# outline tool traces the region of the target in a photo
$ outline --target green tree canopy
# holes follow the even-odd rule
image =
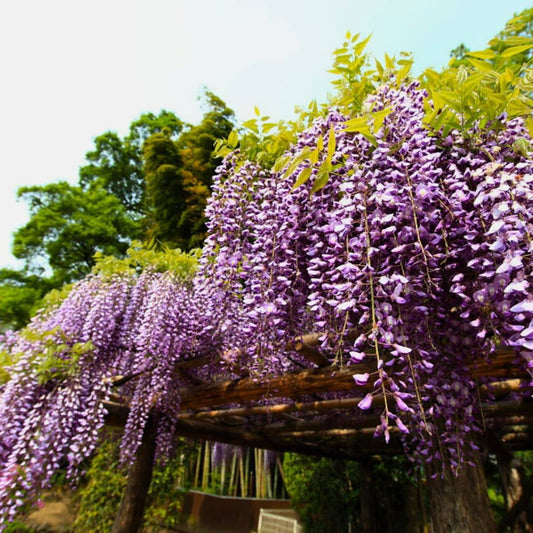
[[[164,130],[170,132],[171,136],[176,136],[182,131],[183,123],[171,112],[163,110],[157,115],[147,112],[131,124],[129,134],[121,139],[116,132],[109,131],[95,138],[95,148],[86,154],[86,158],[89,164],[80,168],[79,177],[79,183],[84,189],[98,181],[109,193],[116,196],[128,211],[132,217],[137,218],[145,213],[145,185],[142,167],[142,144],[151,135]]]
[[[219,97],[206,90],[204,100],[207,109],[200,124],[196,126],[187,126],[175,142],[172,136],[172,131],[166,129],[159,133],[155,133],[146,140],[143,147],[144,171],[146,182],[147,227],[149,240],[189,250],[202,244],[205,233],[205,223],[204,212],[214,173],[219,161],[213,154],[217,140],[227,137],[234,127],[234,114]]]
[[[28,203],[30,211],[30,219],[28,223],[17,230],[14,235],[13,250],[15,257],[24,261],[26,270],[30,273],[41,276],[50,275],[54,287],[79,279],[89,273],[94,263],[94,253],[99,252],[111,255],[121,255],[125,253],[131,240],[139,236],[140,230],[139,223],[131,219],[118,198],[96,184],[85,190],[64,182],[60,182],[42,186],[24,187],[18,190],[18,197]]]
[[[203,213],[209,193],[209,187],[217,162],[212,153],[216,139],[229,135],[234,119],[233,113],[220,98],[206,90],[204,99],[207,109],[200,126],[184,124],[173,112],[162,110],[158,114],[145,113],[131,123],[128,134],[123,137],[111,130],[94,138],[94,149],[86,154],[87,164],[80,168],[78,186],[62,182],[20,189],[17,196],[29,204],[30,220],[14,234],[13,254],[25,263],[20,271],[4,269],[0,271],[0,329],[19,328],[26,323],[43,296],[52,289],[85,276],[93,265],[95,253],[121,257],[133,239],[152,239],[162,245],[187,249],[201,245],[205,232]]]

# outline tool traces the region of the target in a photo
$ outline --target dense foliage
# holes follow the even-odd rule
[[[74,525],[75,531],[111,531],[117,508],[126,485],[126,476],[124,470],[120,468],[120,437],[106,432],[105,438],[100,444],[84,477],[84,482],[76,496],[79,501],[79,507]],[[184,489],[177,485],[176,481],[184,467],[184,458],[179,455],[163,464],[157,464],[154,469],[153,476],[147,503],[144,523],[159,528],[172,528],[176,526],[180,517],[180,512],[183,501]]]
[[[533,207],[531,161],[515,149],[520,139],[530,139],[522,120],[501,118],[488,129],[475,131],[468,138],[455,131],[441,139],[423,124],[425,95],[416,82],[398,88],[391,84],[381,87],[367,103],[382,123],[373,136],[351,131],[355,122],[334,110],[301,135],[284,178],[277,174],[270,174],[250,162],[240,162],[239,153],[227,158],[220,171],[209,210],[211,235],[206,243],[204,267],[211,283],[216,282],[219,308],[231,307],[227,351],[238,345],[238,364],[262,373],[284,371],[292,364],[284,352],[288,341],[301,332],[323,332],[323,349],[343,364],[373,358],[379,368],[374,376],[358,376],[359,381],[372,380],[375,388],[359,405],[368,410],[377,396],[385,403],[379,432],[387,438],[391,423],[407,434],[403,416],[414,422],[411,430],[420,434],[420,453],[442,459],[440,448],[454,465],[461,463],[465,433],[477,429],[477,385],[467,377],[466,362],[488,356],[501,341],[523,355],[525,365],[531,363],[532,308],[529,285],[532,274],[530,213]],[[435,439],[443,441],[429,452],[426,445]]]
[[[112,130],[96,137],[94,149],[86,154],[87,164],[80,168],[78,185],[59,182],[42,186],[22,187],[17,195],[29,206],[29,221],[14,233],[13,254],[22,262],[21,270],[0,269],[0,324],[0,330],[23,327],[27,323],[44,296],[49,290],[80,279],[89,274],[95,263],[95,254],[102,253],[122,258],[133,239],[146,239],[160,247],[177,246],[187,250],[201,245],[205,235],[204,211],[215,166],[212,154],[216,138],[228,136],[233,126],[234,114],[220,98],[206,90],[204,97],[206,111],[199,125],[186,125],[171,112],[163,110],[157,115],[146,113],[132,123],[127,135],[121,137]]]
[[[196,371],[199,378],[215,380],[237,375],[272,376],[309,364],[301,355],[287,352],[287,343],[302,333],[319,333],[324,354],[339,365],[371,364],[375,371],[355,375],[355,385],[368,384],[372,387],[353,416],[370,411],[381,416],[375,435],[389,441],[391,430],[403,434],[406,451],[420,463],[458,471],[468,459],[481,426],[478,384],[468,375],[468,362],[489,359],[499,344],[515,349],[519,366],[533,368],[533,241],[533,176],[530,133],[523,115],[530,110],[531,74],[523,65],[503,68],[501,63],[453,67],[440,75],[427,72],[422,83],[409,77],[409,59],[367,70],[361,43],[352,37],[336,54],[339,94],[330,108],[311,108],[309,123],[271,169],[268,163],[291,135],[276,144],[266,134],[239,146],[235,134],[219,149],[227,153],[215,176],[206,212],[208,233],[196,276],[182,274],[188,269],[127,268],[93,274],[76,284],[62,303],[37,315],[24,332],[4,335],[3,346],[15,360],[0,398],[0,520],[12,519],[27,497],[46,485],[61,463],[73,479],[79,466],[93,451],[105,419],[101,401],[110,397],[110,376],[128,375],[120,391],[131,407],[121,447],[122,462],[132,462],[149,416],[154,417],[158,433],[158,457],[171,451],[182,377],[175,370],[179,361],[211,355],[212,363]]]
[[[358,526],[358,517],[360,505],[359,492],[359,471],[357,462],[348,462],[326,458],[319,458],[294,454],[286,454],[283,463],[286,487],[290,497],[292,506],[299,514],[305,531],[309,533],[328,533],[332,531],[347,531]]]
[[[412,516],[424,514],[413,477],[408,475],[409,465],[404,457],[372,457],[363,462],[346,461],[324,457],[320,458],[288,453],[283,458],[284,479],[291,501],[292,507],[299,513],[305,533],[328,533],[332,531],[362,531],[374,527],[376,531],[402,532],[407,531],[418,531],[417,524],[424,522],[421,515],[418,523]],[[362,494],[363,487],[369,492]]]

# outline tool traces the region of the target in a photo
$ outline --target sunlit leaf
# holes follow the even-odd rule
[[[333,128],[334,127],[330,127],[328,138],[327,153],[327,158],[330,162],[335,152],[336,146],[336,144],[335,132]]]
[[[505,58],[509,58],[524,52],[533,48],[533,44],[528,44],[526,45],[516,46],[508,48],[501,53],[501,57]]]
[[[297,188],[308,180],[312,173],[312,167],[305,167],[300,173],[292,188],[292,190],[296,189]]]
[[[391,107],[388,107],[384,109],[379,111],[377,111],[372,113],[372,117],[374,122],[374,131],[376,131],[380,129],[381,128],[386,117],[391,113],[392,109]]]
[[[494,68],[492,64],[482,60],[471,57],[466,58],[469,62],[471,64],[476,68],[484,72],[489,72],[493,71]]]
[[[469,52],[466,54],[467,56],[484,60],[490,60],[495,58],[497,54],[494,50],[490,49],[486,49],[486,50],[475,51],[473,52]]]
[[[322,189],[327,183],[329,179],[329,175],[331,171],[331,165],[326,159],[322,164],[317,173],[317,176],[313,184],[311,191],[312,194]]]

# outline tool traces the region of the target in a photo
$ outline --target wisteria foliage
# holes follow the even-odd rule
[[[311,363],[287,348],[297,334],[319,333],[323,353],[339,366],[370,362],[376,371],[355,375],[355,383],[372,385],[353,416],[375,409],[382,419],[375,433],[388,441],[392,426],[404,434],[406,448],[417,460],[459,467],[467,458],[473,435],[480,430],[478,388],[466,368],[474,359],[489,359],[499,344],[516,350],[518,364],[533,369],[532,231],[533,176],[531,159],[515,148],[519,139],[531,140],[521,119],[501,117],[490,126],[463,134],[453,131],[444,138],[424,125],[425,92],[415,83],[398,88],[393,82],[381,87],[364,105],[385,117],[372,137],[346,127],[350,118],[333,109],[302,134],[288,155],[299,163],[274,172],[246,159],[237,149],[219,166],[207,211],[209,234],[195,279],[189,282],[148,268],[143,274],[94,275],[79,283],[57,309],[38,315],[25,332],[4,335],[3,346],[17,357],[0,397],[0,522],[12,518],[28,496],[45,487],[57,467],[65,467],[73,478],[94,449],[105,415],[101,402],[111,395],[110,376],[135,375],[122,389],[131,406],[122,447],[125,463],[133,459],[150,412],[157,418],[159,455],[170,452],[181,385],[175,365],[188,358],[212,355],[212,363],[201,369],[201,378],[217,380],[238,375],[274,376]],[[325,159],[329,169],[327,179],[317,188]],[[51,350],[57,368],[48,371]]]
[[[130,410],[123,438],[122,455],[124,463],[131,462],[141,439],[150,412],[157,413],[158,455],[168,453],[174,437],[173,425],[179,405],[177,390],[180,384],[175,375],[175,363],[186,358],[203,357],[211,348],[210,324],[206,322],[200,299],[192,297],[192,284],[173,274],[148,269],[140,275],[125,272],[111,276],[91,276],[78,283],[59,307],[36,317],[27,329],[19,334],[6,334],[3,340],[4,348],[14,354],[16,362],[10,369],[11,378],[3,388],[0,400],[0,414],[3,426],[0,439],[0,524],[13,518],[24,503],[24,497],[34,495],[47,486],[55,470],[65,468],[69,477],[74,481],[86,459],[91,456],[105,421],[105,411],[102,404],[111,394],[111,377],[130,376],[134,378],[122,387],[121,394],[129,402]]]
[[[260,374],[282,372],[292,365],[285,348],[298,333],[322,332],[322,350],[341,365],[374,360],[377,372],[355,376],[358,383],[373,383],[373,390],[360,402],[360,409],[369,410],[377,397],[385,404],[377,432],[388,440],[391,424],[410,437],[407,442],[421,459],[442,461],[456,468],[463,460],[469,432],[479,430],[478,384],[472,380],[466,366],[477,359],[488,359],[498,345],[513,347],[517,353],[517,364],[533,367],[532,240],[533,179],[530,160],[515,149],[518,139],[530,139],[521,119],[508,120],[503,116],[485,130],[471,131],[467,138],[454,131],[443,139],[423,125],[425,92],[414,83],[398,90],[393,84],[382,87],[366,104],[375,112],[390,110],[374,137],[348,131],[349,118],[333,110],[302,135],[292,151],[293,161],[302,161],[289,172],[268,173],[234,153],[221,167],[209,208],[211,232],[203,259],[203,272],[218,288],[221,307],[232,308],[225,323],[227,352]],[[335,150],[326,186],[313,193],[328,151],[323,148],[317,161],[302,159],[298,155],[323,144],[333,134]],[[305,173],[307,181],[293,189]]]

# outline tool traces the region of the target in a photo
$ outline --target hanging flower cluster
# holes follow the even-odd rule
[[[109,398],[111,391],[110,377],[121,375],[134,377],[122,387],[121,393],[129,400],[130,410],[123,438],[122,457],[125,462],[131,461],[141,440],[149,414],[155,412],[158,432],[158,455],[166,454],[173,443],[175,415],[179,407],[178,389],[180,381],[175,374],[175,365],[186,358],[203,357],[211,348],[211,337],[200,300],[191,296],[192,285],[178,281],[172,273],[162,273],[148,270],[140,275],[122,274],[110,277],[92,276],[77,284],[67,298],[57,309],[36,317],[28,328],[19,335],[6,335],[3,346],[18,356],[17,361],[10,370],[11,378],[3,388],[0,398],[0,418],[2,425],[0,440],[0,524],[12,519],[23,504],[23,496],[33,495],[47,486],[53,473],[60,467],[66,468],[69,477],[75,479],[81,465],[93,452],[105,420],[105,411],[101,403]]]
[[[373,383],[373,389],[360,404],[361,409],[370,409],[376,397],[386,404],[377,433],[389,438],[391,424],[418,441],[417,453],[425,460],[441,460],[456,468],[464,459],[466,435],[480,427],[477,385],[469,375],[467,364],[490,355],[498,344],[513,347],[524,365],[533,366],[532,240],[533,180],[531,159],[520,154],[515,144],[529,135],[520,119],[508,120],[502,116],[492,128],[470,132],[468,139],[456,132],[443,139],[424,126],[424,92],[414,82],[407,87],[383,86],[366,104],[375,113],[383,112],[384,120],[373,136],[348,130],[351,121],[334,110],[302,134],[291,152],[293,164],[279,174],[267,173],[235,152],[220,167],[210,205],[210,236],[205,250],[203,275],[214,281],[226,312],[224,341],[228,358],[261,375],[285,370],[298,363],[285,348],[292,337],[307,332],[322,333],[322,350],[342,365],[373,360],[377,372],[357,376],[357,383]],[[316,186],[325,162],[329,164],[329,177],[322,187]]]
[[[124,461],[133,459],[149,416],[156,416],[159,454],[166,454],[171,447],[182,382],[175,369],[181,360],[212,355],[212,363],[197,370],[196,377],[215,380],[243,374],[267,378],[311,363],[288,347],[293,339],[305,333],[319,334],[323,355],[341,365],[371,362],[375,371],[355,375],[355,383],[372,387],[358,408],[382,414],[377,433],[388,439],[392,426],[404,434],[419,461],[440,461],[455,468],[464,461],[471,434],[479,429],[477,388],[466,367],[475,359],[489,359],[497,344],[513,347],[525,367],[533,367],[533,301],[532,290],[533,176],[531,159],[515,148],[521,139],[529,138],[521,120],[502,117],[492,127],[470,132],[468,137],[452,131],[446,139],[424,126],[425,92],[415,83],[399,88],[393,83],[381,87],[365,104],[373,112],[375,132],[353,124],[335,109],[302,134],[287,156],[291,160],[281,172],[267,171],[235,150],[219,167],[207,211],[209,234],[195,279],[185,282],[172,274],[148,269],[140,274],[94,275],[77,284],[60,307],[38,316],[23,333],[3,337],[4,348],[18,356],[0,396],[0,523],[13,518],[26,496],[44,488],[59,465],[65,465],[71,477],[93,450],[106,415],[100,403],[111,395],[109,378],[120,374],[132,377],[121,389],[130,406],[122,448]]]

